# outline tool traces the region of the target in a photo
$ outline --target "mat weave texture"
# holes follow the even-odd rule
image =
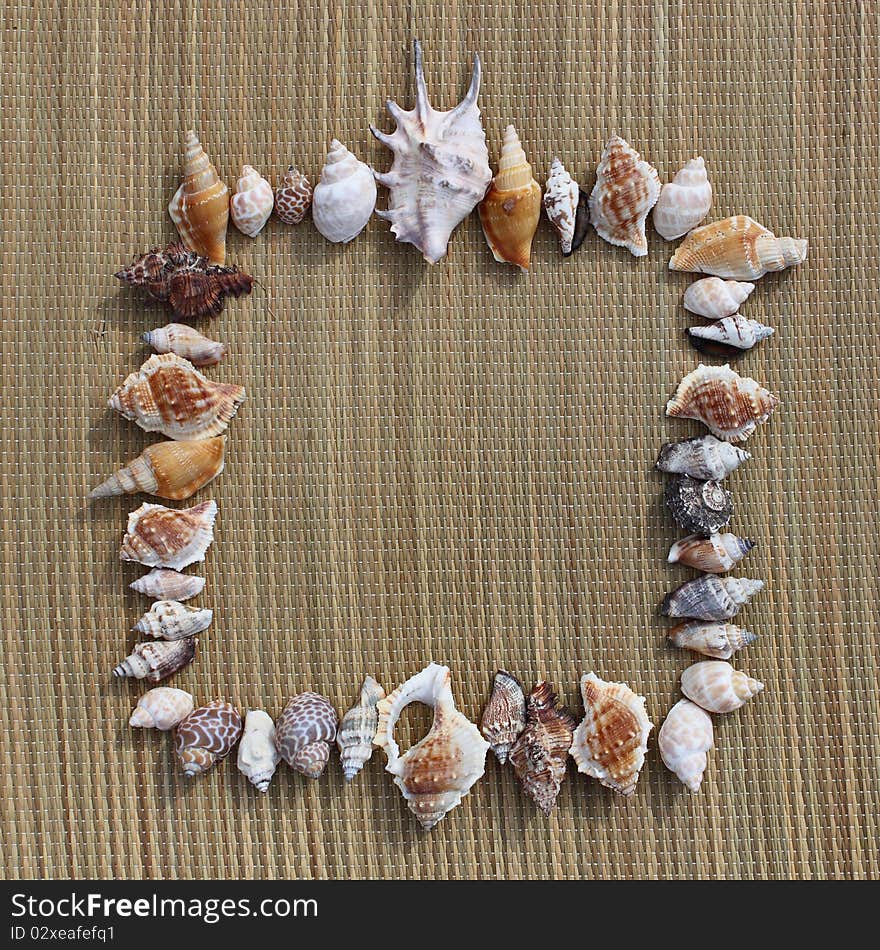
[[[11,0],[0,11],[3,414],[0,469],[3,556],[0,790],[2,872],[9,877],[275,878],[876,877],[880,756],[878,672],[877,421],[878,5],[854,2],[679,2],[521,5],[509,3],[147,3],[131,5]],[[436,106],[449,109],[465,92],[474,50],[484,59],[481,105],[494,163],[505,123],[514,121],[540,180],[557,153],[588,188],[606,136],[618,130],[667,178],[695,153],[705,156],[715,188],[714,217],[747,212],[779,233],[810,238],[807,265],[763,280],[743,311],[779,330],[738,365],[782,396],[783,406],[747,445],[755,458],[731,477],[738,531],[760,542],[740,573],[768,582],[741,619],[761,637],[735,662],[767,686],[744,710],[716,721],[716,745],[702,793],[691,797],[651,751],[635,797],[628,802],[571,772],[551,818],[542,817],[493,758],[470,796],[430,835],[420,831],[377,756],[348,789],[335,760],[319,783],[280,769],[268,795],[260,798],[229,761],[200,782],[181,777],[166,736],[130,732],[126,719],[143,685],[110,681],[147,601],[127,589],[140,570],[117,559],[126,515],[141,498],[86,505],[86,492],[151,439],[105,407],[108,394],[146,357],[138,335],[170,318],[111,277],[133,255],[174,235],[165,208],[179,181],[181,131],[193,125],[228,184],[246,161],[274,180],[292,160],[315,181],[332,135],[380,170],[391,163],[367,125],[390,129],[384,99],[413,103],[411,37],[423,40],[429,91]],[[476,721],[499,664],[529,683],[547,676],[579,718],[578,675],[591,669],[643,692],[656,726],[677,697],[677,678],[690,656],[666,646],[657,604],[689,574],[663,561],[677,531],[662,507],[662,481],[651,467],[661,442],[699,432],[700,426],[663,419],[663,404],[698,359],[684,338],[683,290],[692,278],[666,270],[671,247],[650,231],[650,257],[638,262],[590,234],[579,253],[563,262],[550,227],[542,221],[528,278],[494,264],[474,216],[454,235],[448,259],[431,269],[377,217],[350,247],[329,246],[312,227],[271,224],[256,241],[230,231],[229,258],[257,277],[261,286],[201,329],[229,344],[229,356],[208,375],[247,386],[248,400],[230,427],[225,474],[200,494],[221,506],[202,603],[217,611],[196,662],[170,684],[276,714],[291,693],[313,687],[346,710],[368,671],[390,689],[433,659],[450,664],[458,705]],[[422,709],[401,730],[415,736],[429,719]]]

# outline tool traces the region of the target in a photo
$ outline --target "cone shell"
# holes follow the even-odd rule
[[[311,184],[306,176],[290,164],[275,192],[274,207],[275,214],[284,224],[293,225],[301,223],[311,205],[313,193]]]
[[[264,178],[250,164],[244,164],[230,203],[230,214],[237,229],[249,237],[256,237],[271,216],[274,204],[274,193],[270,183]]]
[[[738,709],[764,688],[762,683],[733,668],[728,662],[709,660],[696,663],[684,670],[681,679],[681,688],[686,697],[707,711],[713,713],[727,713]]]
[[[720,534],[716,533],[707,538],[697,534],[691,535],[674,543],[670,549],[667,559],[668,563],[680,563],[707,573],[720,574],[731,570],[755,547],[755,542],[745,538],[741,538],[731,533]]]
[[[691,232],[677,249],[669,264],[670,270],[705,273],[731,280],[754,281],[769,272],[778,271],[803,262],[807,255],[807,241],[787,237],[777,238],[766,228],[747,216],[739,215],[705,225]]]
[[[143,453],[90,492],[89,500],[141,492],[172,500],[187,500],[222,471],[224,464],[225,436],[195,441],[174,441],[158,443],[147,447]]]
[[[688,475],[695,479],[720,481],[751,457],[748,452],[718,439],[711,435],[707,435],[665,444],[661,449],[656,465],[659,470],[667,473]]]
[[[153,641],[136,644],[131,654],[112,670],[113,675],[120,678],[145,679],[149,682],[158,683],[168,678],[191,662],[194,658],[198,642],[197,637],[168,641]]]
[[[134,728],[153,728],[163,731],[172,729],[195,709],[192,695],[184,690],[166,687],[156,687],[141,696],[129,720],[129,725]]]
[[[665,598],[662,611],[666,616],[698,619],[703,620],[727,620],[738,614],[742,607],[757,593],[765,587],[762,581],[745,578],[719,577],[712,575],[704,575],[683,584]]]
[[[231,752],[242,733],[242,716],[231,703],[217,699],[195,710],[175,728],[175,750],[186,777],[192,777],[205,773]]]
[[[740,376],[728,366],[710,367],[701,364],[682,380],[673,399],[667,403],[666,416],[700,420],[718,438],[733,442],[744,441],[751,435],[759,424],[767,420],[779,403],[779,399],[751,378]]]
[[[213,618],[212,609],[189,607],[174,600],[163,600],[155,602],[149,611],[143,615],[134,628],[136,632],[164,640],[175,640],[196,635],[209,627]]]
[[[214,263],[223,264],[225,260],[225,243],[229,212],[229,190],[221,180],[215,168],[204,151],[194,131],[190,130],[185,135],[184,179],[169,205],[169,213],[185,246]]]
[[[775,332],[773,328],[738,315],[724,318],[706,326],[690,327],[688,332],[691,344],[699,351],[708,355],[723,358],[735,358],[770,336]]]
[[[329,700],[314,692],[306,692],[296,695],[288,702],[276,723],[276,744],[281,757],[294,769],[309,778],[318,778],[323,772],[329,759],[331,745],[336,737],[338,719],[335,710]]]
[[[679,170],[671,182],[662,187],[659,198],[653,210],[653,221],[656,231],[664,238],[669,241],[678,239],[700,224],[710,210],[712,201],[712,188],[709,182],[703,158],[698,157],[689,161],[683,168]]]
[[[717,659],[728,660],[739,650],[751,644],[757,639],[756,635],[740,627],[728,623],[693,620],[682,622],[669,631],[668,638],[675,646]]]
[[[554,158],[551,164],[550,172],[545,187],[543,202],[547,216],[559,236],[563,256],[569,256],[575,248],[573,246],[578,205],[580,200],[580,189],[567,171],[559,158]]]
[[[186,575],[174,570],[163,568],[156,568],[129,585],[132,590],[157,600],[165,600],[184,601],[198,595],[203,591],[205,584],[205,578],[193,575]]]
[[[714,747],[713,725],[710,716],[699,706],[687,699],[681,699],[669,712],[658,733],[658,745],[663,763],[671,771],[695,794],[699,790],[707,764],[707,752]]]
[[[635,256],[644,256],[648,253],[645,233],[645,219],[659,198],[661,186],[657,170],[647,162],[624,140],[616,135],[612,135],[606,146],[597,170],[597,179],[589,200],[592,224],[601,237],[612,245],[626,247]]]
[[[208,338],[190,326],[177,323],[171,323],[143,334],[143,341],[159,354],[172,353],[188,361],[197,367],[209,366],[220,362],[225,353],[225,345]]]
[[[320,179],[314,190],[312,205],[312,219],[319,232],[329,241],[336,243],[347,243],[353,240],[367,224],[375,207],[377,192],[372,170],[364,163],[360,161],[335,138],[331,143],[329,152]]]
[[[363,767],[370,758],[373,750],[373,742],[378,724],[378,702],[385,697],[384,688],[371,676],[367,676],[361,687],[358,703],[343,716],[338,729],[336,740],[340,755],[340,760],[346,782],[350,782]]]
[[[740,306],[750,295],[755,287],[754,283],[731,280],[726,280],[716,277],[708,277],[696,281],[687,288],[684,294],[683,305],[689,311],[712,320],[722,319],[736,314]]]
[[[275,741],[275,726],[270,716],[262,710],[249,710],[246,715],[242,737],[239,745],[237,767],[260,792],[266,792],[280,760]]]
[[[217,512],[217,503],[212,500],[184,509],[175,510],[159,505],[145,503],[129,515],[126,534],[123,539],[120,556],[123,561],[136,561],[150,567],[164,567],[180,570],[192,563],[204,560],[205,553],[213,540],[213,527]]]
[[[179,440],[203,439],[223,433],[246,396],[243,386],[218,383],[208,379],[186,360],[172,353],[155,355],[146,361],[137,372],[130,374],[109,400],[109,406],[148,432],[160,432],[169,438]]]
[[[665,492],[665,501],[675,520],[685,530],[706,537],[716,533],[730,521],[733,513],[732,495],[715,481],[701,481],[682,475],[677,475],[668,481]]]
[[[525,792],[545,815],[549,815],[553,809],[566,774],[566,765],[572,742],[575,720],[567,711],[558,707],[557,696],[548,683],[542,680],[534,688],[527,699],[527,719],[526,726],[511,748],[509,755],[510,761]]]
[[[499,762],[503,764],[507,761],[511,747],[526,726],[526,701],[522,685],[513,675],[502,669],[495,674],[492,692],[481,717],[480,730]]]
[[[484,772],[486,754],[489,747],[474,724],[456,709],[452,695],[449,668],[432,663],[378,703],[379,721],[374,742],[387,756],[386,770],[394,777],[394,781],[423,828],[430,829],[458,804]],[[395,726],[403,709],[412,702],[419,702],[434,708],[434,721],[427,735],[401,755],[393,735]]]
[[[571,752],[579,771],[597,779],[605,786],[625,796],[633,795],[644,762],[649,732],[653,728],[645,709],[646,701],[630,689],[626,684],[606,682],[590,672],[581,678],[581,689],[586,715],[574,733]]]

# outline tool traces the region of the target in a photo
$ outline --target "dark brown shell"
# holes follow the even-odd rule
[[[689,533],[707,537],[717,532],[730,522],[733,512],[733,504],[732,495],[717,482],[712,480],[702,481],[683,475],[675,475],[667,484],[665,492],[665,501],[676,522]]]
[[[569,256],[580,247],[584,240],[590,226],[589,194],[582,189],[579,192],[579,198],[576,211],[574,232],[572,240],[571,251],[565,256]]]

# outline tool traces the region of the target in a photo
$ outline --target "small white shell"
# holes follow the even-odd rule
[[[580,194],[579,186],[567,171],[559,158],[553,158],[544,193],[543,203],[548,218],[558,233],[563,256],[569,256],[572,252],[576,218]]]
[[[146,596],[159,600],[165,600],[184,601],[200,594],[205,586],[205,578],[195,575],[189,575],[167,568],[155,568],[129,585],[131,589]]]
[[[718,713],[727,713],[738,709],[764,688],[762,683],[733,668],[729,663],[717,660],[709,660],[696,663],[686,669],[681,675],[681,688],[686,697],[709,712]]]
[[[275,743],[275,726],[271,717],[263,710],[249,710],[246,715],[243,734],[239,745],[237,767],[260,792],[266,792],[280,760],[280,756]]]
[[[143,615],[134,628],[135,631],[163,640],[176,640],[196,635],[209,627],[212,621],[213,613],[212,609],[190,607],[175,601],[165,600],[154,603],[149,611]]]
[[[261,231],[271,215],[274,204],[274,194],[271,184],[264,178],[249,164],[244,164],[230,203],[230,214],[235,225],[243,234],[253,238]]]
[[[774,333],[774,329],[759,322],[739,315],[727,317],[705,326],[689,328],[688,332],[693,341],[698,340],[705,340],[721,344],[739,350],[748,350]]]
[[[694,793],[699,790],[707,764],[707,752],[714,747],[712,718],[699,706],[687,699],[682,699],[672,707],[658,733],[658,746],[664,764]]]
[[[336,243],[349,243],[365,228],[374,210],[377,196],[377,188],[373,173],[369,166],[360,161],[337,140],[333,139],[320,179],[314,189],[312,205],[312,219],[319,232],[329,241]]]
[[[703,158],[698,157],[689,161],[675,176],[672,181],[662,187],[659,198],[653,210],[653,221],[656,231],[667,240],[671,241],[681,237],[700,224],[709,212],[712,201],[712,189],[708,179]]]
[[[187,360],[198,368],[216,364],[224,357],[225,344],[209,339],[190,326],[176,323],[170,323],[164,326],[144,333],[142,340],[159,354],[173,353]]]
[[[717,277],[708,277],[696,281],[687,288],[684,294],[683,304],[686,309],[700,316],[714,320],[732,316],[738,311],[739,307],[753,292],[756,284],[743,281],[727,280]]]
[[[193,696],[184,690],[167,687],[156,687],[141,696],[129,720],[129,726],[136,728],[153,728],[164,731],[171,730],[194,710]]]

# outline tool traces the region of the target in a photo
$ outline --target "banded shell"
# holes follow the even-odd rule
[[[351,781],[371,757],[379,716],[377,706],[379,701],[385,697],[384,688],[371,676],[367,676],[361,686],[358,703],[346,712],[341,721],[337,732],[336,741],[340,756],[340,760],[346,783]]]
[[[338,717],[332,705],[324,696],[308,691],[295,696],[288,702],[276,723],[276,743],[279,753],[289,766],[309,778],[316,779],[322,774],[329,760],[331,745],[336,738]]]
[[[663,614],[670,617],[692,618],[702,620],[727,620],[737,615],[750,598],[763,589],[764,583],[759,580],[744,578],[720,577],[713,575],[704,575],[684,583],[666,596],[662,608]]]
[[[209,627],[213,618],[212,609],[189,607],[174,600],[162,600],[154,603],[149,611],[142,616],[135,626],[134,631],[163,640],[175,640],[196,635]]]
[[[739,316],[730,316],[712,323],[706,326],[692,327],[687,330],[691,344],[699,351],[707,355],[724,358],[735,358],[770,336],[775,332],[773,328],[756,321]]]
[[[559,158],[555,157],[552,161],[543,196],[543,205],[548,218],[558,234],[563,255],[567,257],[575,250],[574,241],[577,212],[581,193],[578,185],[572,178]]]
[[[112,671],[113,677],[124,678],[145,679],[149,682],[158,683],[168,678],[192,662],[198,645],[198,637],[167,641],[151,641],[136,644],[131,654],[121,661]]]
[[[244,164],[230,202],[230,214],[237,229],[252,238],[257,236],[271,216],[274,204],[274,194],[271,184],[250,165]]]
[[[173,728],[194,710],[193,696],[184,690],[167,687],[157,687],[142,695],[131,715],[129,725],[134,728],[153,728],[163,731],[167,731]]]
[[[717,437],[732,442],[745,441],[761,423],[766,421],[779,404],[779,399],[752,379],[738,374],[727,365],[719,367],[700,366],[683,378],[672,400],[667,403],[666,416],[700,420]]]
[[[109,406],[148,432],[160,432],[168,438],[179,440],[201,439],[222,434],[246,397],[243,386],[215,382],[208,379],[186,360],[172,353],[152,355],[136,373],[130,374],[109,400]]]
[[[237,767],[260,792],[265,793],[276,770],[280,757],[275,741],[275,726],[270,716],[262,710],[248,710],[245,720],[243,732],[238,751]]]
[[[477,101],[480,86],[481,68],[479,57],[475,56],[472,80],[465,98],[451,111],[438,112],[429,103],[424,76],[421,44],[414,41],[416,104],[412,110],[406,111],[393,101],[387,101],[387,109],[397,125],[393,134],[385,134],[370,126],[372,134],[395,154],[389,173],[376,175],[376,180],[389,189],[388,208],[377,215],[391,222],[391,230],[398,241],[413,244],[428,263],[436,263],[446,255],[451,234],[484,196],[492,177],[488,162],[488,153]]]
[[[308,178],[290,164],[284,174],[275,192],[274,205],[275,215],[284,223],[290,225],[297,225],[303,220],[312,202],[313,190]]]
[[[168,210],[182,241],[186,247],[213,262],[222,265],[225,260],[225,243],[229,212],[229,192],[201,145],[194,131],[190,130],[185,134],[184,151],[184,179],[168,206]]]
[[[205,553],[213,540],[213,527],[217,512],[217,503],[212,500],[184,509],[170,509],[160,505],[145,503],[129,515],[126,533],[122,542],[120,558],[125,561],[135,561],[150,567],[165,567],[180,571],[190,564],[204,560]]]
[[[697,534],[691,535],[676,542],[671,547],[667,557],[668,563],[680,563],[707,573],[720,574],[733,569],[755,546],[754,541],[729,533],[720,534],[716,533],[707,538]]]
[[[202,440],[161,442],[147,447],[140,456],[115,473],[89,493],[89,500],[141,492],[172,500],[186,500],[223,471],[224,461],[225,436]]]
[[[707,711],[713,713],[729,713],[741,707],[764,688],[762,683],[733,668],[730,664],[723,661],[709,660],[696,663],[684,670],[681,679],[681,688],[686,697]]]
[[[731,494],[714,480],[702,481],[683,475],[675,475],[667,484],[665,492],[665,501],[675,520],[684,530],[703,536],[709,536],[718,532],[731,520],[734,508]]]
[[[695,228],[708,215],[712,202],[712,188],[708,178],[703,157],[697,157],[687,162],[685,166],[678,171],[671,182],[663,185],[652,215],[655,230],[667,241],[676,240]]]
[[[503,764],[507,761],[511,747],[526,726],[526,701],[522,685],[513,675],[504,670],[498,670],[495,675],[492,692],[481,717],[480,730],[499,762]]]
[[[645,759],[648,737],[653,725],[649,720],[645,709],[646,701],[625,684],[603,681],[592,672],[581,677],[581,689],[586,715],[574,732],[571,753],[579,771],[597,779],[605,786],[625,796],[633,795]]]
[[[527,717],[526,726],[514,743],[509,752],[510,761],[525,792],[548,817],[555,806],[558,795],[566,775],[566,765],[573,738],[575,720],[566,710],[559,708],[557,695],[546,681],[540,681],[532,690],[527,700]]]
[[[394,781],[423,828],[430,829],[458,804],[484,772],[486,754],[489,747],[475,726],[455,706],[451,689],[449,667],[432,663],[419,673],[413,676],[378,704],[379,719],[374,744],[383,749],[387,757],[386,770],[394,777]],[[393,735],[395,726],[403,708],[415,701],[434,708],[434,721],[427,735],[401,755]]]
[[[175,733],[175,750],[185,775],[191,777],[204,774],[231,752],[242,733],[242,717],[236,708],[227,701],[216,699],[197,709],[177,725]]]
[[[368,222],[374,210],[377,194],[376,185],[371,168],[359,160],[337,140],[333,139],[318,183],[314,188],[312,206],[312,219],[319,232],[329,241],[336,243],[349,243],[361,232]]]
[[[728,660],[739,650],[751,644],[757,639],[756,635],[740,627],[728,623],[693,620],[682,622],[671,629],[668,633],[668,638],[675,646],[717,659]]]
[[[686,309],[700,316],[713,320],[722,319],[736,314],[740,306],[751,294],[756,286],[752,283],[732,280],[726,280],[716,277],[707,277],[694,282],[685,290],[683,304]]]
[[[669,263],[669,270],[706,273],[726,279],[754,281],[769,272],[778,271],[803,262],[807,255],[807,241],[788,237],[778,238],[769,230],[747,216],[739,215],[705,225],[691,232],[678,248]]]
[[[661,449],[656,465],[658,469],[667,473],[688,475],[695,479],[720,481],[751,457],[750,453],[727,442],[718,439],[711,435],[706,435],[665,444]]]
[[[699,706],[687,699],[682,699],[671,708],[658,733],[658,746],[663,763],[691,792],[698,793],[707,765],[707,752],[714,747],[714,737],[711,717]]]
[[[623,139],[613,134],[607,143],[597,170],[597,179],[589,199],[591,222],[601,237],[612,245],[625,247],[635,256],[647,256],[647,242],[645,234],[645,220],[660,195],[661,185],[657,170]]]
[[[174,570],[163,568],[155,568],[129,585],[132,590],[157,600],[165,600],[184,601],[200,594],[205,586],[205,578],[193,575],[186,575]]]
[[[197,367],[209,366],[220,362],[224,355],[226,348],[224,344],[210,339],[188,325],[172,323],[145,333],[141,339],[159,354],[172,353],[188,361]]]

